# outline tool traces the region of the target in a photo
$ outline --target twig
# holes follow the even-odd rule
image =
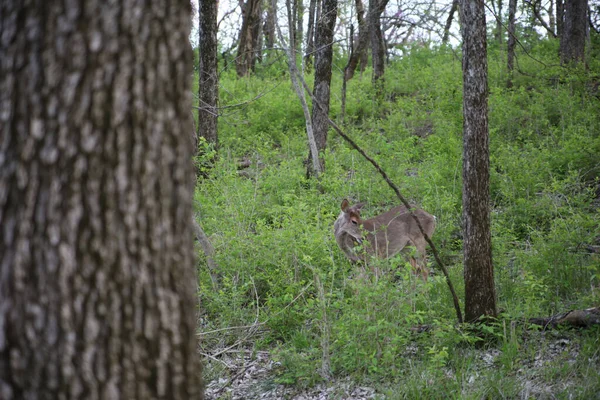
[[[214,356],[210,354],[199,351],[199,354],[206,357],[211,359],[214,361],[221,363],[228,369],[232,369],[232,366],[231,366],[224,361],[219,359]]]
[[[312,281],[305,286],[295,298],[282,309],[276,313],[269,317],[264,321],[260,322],[256,322],[250,325],[238,326],[222,328],[204,332],[198,332],[197,336],[201,337],[215,333],[231,330],[238,329],[244,329],[251,328],[259,326],[264,325],[272,318],[279,315],[292,305],[303,295],[306,290],[312,286]],[[221,354],[225,351],[221,351],[217,354]]]
[[[216,395],[220,394],[223,390],[233,383],[237,378],[243,374],[251,367],[257,362],[254,361],[252,362],[251,362],[245,367],[240,371],[233,376],[220,388],[213,393]]]

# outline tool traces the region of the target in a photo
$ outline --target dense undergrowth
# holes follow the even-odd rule
[[[600,304],[600,214],[600,101],[597,87],[599,68],[591,59],[589,70],[566,70],[557,65],[557,43],[545,42],[531,48],[530,55],[520,54],[513,89],[506,89],[505,53],[489,47],[489,109],[493,256],[499,308],[504,312],[498,322],[476,332],[456,326],[452,301],[442,276],[432,263],[434,275],[427,284],[416,280],[400,257],[380,263],[384,277],[364,279],[359,267],[350,265],[336,245],[331,228],[343,198],[366,202],[366,216],[374,215],[399,202],[372,167],[330,130],[325,171],[319,182],[306,179],[307,145],[302,111],[280,60],[258,71],[252,78],[240,79],[227,69],[220,76],[220,104],[225,107],[219,121],[220,154],[215,164],[198,183],[195,196],[198,219],[217,250],[215,257],[221,279],[219,286],[213,285],[201,250],[198,262],[203,350],[208,353],[217,348],[269,349],[282,366],[277,381],[301,386],[312,385],[328,376],[351,376],[358,381],[375,382],[389,398],[517,397],[525,385],[516,373],[545,348],[535,332],[525,333],[522,319]],[[437,230],[432,237],[459,293],[463,297],[461,211],[462,93],[460,53],[445,49],[414,48],[406,57],[391,62],[386,71],[384,97],[376,99],[368,70],[348,83],[347,105],[342,127],[381,165],[409,199],[437,217]],[[578,353],[566,371],[564,359],[552,360],[534,379],[543,386],[564,378],[574,383],[556,391],[584,398],[600,394],[600,362],[598,330],[561,333],[577,339]],[[341,74],[342,60],[334,68],[331,117],[340,122]],[[474,351],[483,348],[500,351],[487,370]],[[429,332],[415,334],[410,329],[425,322],[433,327]],[[212,363],[208,378],[220,374],[219,363]],[[251,160],[251,167],[238,171],[239,160]]]

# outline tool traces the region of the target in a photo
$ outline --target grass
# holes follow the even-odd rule
[[[195,196],[199,220],[214,245],[222,282],[215,291],[200,252],[199,281],[203,330],[255,326],[250,336],[247,329],[231,329],[203,337],[203,350],[207,353],[231,345],[253,350],[269,350],[282,367],[277,369],[277,382],[307,388],[324,381],[319,371],[325,361],[334,379],[349,377],[358,384],[373,385],[388,398],[516,398],[520,397],[593,398],[600,395],[598,330],[580,331],[534,332],[510,322],[600,304],[600,258],[592,250],[600,238],[599,188],[600,176],[600,100],[587,90],[585,80],[595,72],[545,70],[524,57],[520,66],[534,76],[518,76],[514,90],[505,90],[501,59],[490,63],[490,141],[493,256],[499,308],[504,309],[503,320],[479,333],[455,325],[455,314],[446,285],[438,270],[427,284],[415,282],[401,260],[387,260],[379,266],[389,272],[383,279],[359,279],[360,271],[346,260],[333,239],[332,226],[343,198],[366,202],[364,217],[369,217],[398,202],[393,194],[372,168],[331,131],[324,157],[326,168],[320,181],[306,180],[305,167],[307,148],[301,110],[286,76],[235,78],[230,72],[221,73],[221,105],[245,103],[242,107],[229,108],[219,121],[220,156],[198,185]],[[406,197],[437,217],[438,224],[433,238],[461,299],[465,298],[462,277],[461,183],[462,129],[460,63],[451,51],[422,49],[392,63],[387,70],[385,99],[373,102],[368,75],[350,80],[345,130],[384,167]],[[338,118],[340,79],[334,75],[332,117]],[[550,45],[536,54],[552,66],[555,55]],[[433,327],[430,332],[414,335],[410,329],[425,322]],[[253,162],[241,175],[238,171],[238,160],[250,158]],[[244,103],[262,93],[256,101]]]

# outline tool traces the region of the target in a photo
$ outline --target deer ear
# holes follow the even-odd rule
[[[347,209],[349,205],[349,203],[347,199],[344,199],[341,204],[341,210],[345,212],[346,212]]]

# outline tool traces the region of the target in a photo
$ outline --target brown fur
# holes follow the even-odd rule
[[[414,247],[417,251],[417,257],[407,256],[413,268],[426,280],[428,276],[428,271],[426,263],[426,249],[427,243],[417,224],[405,206],[399,206],[368,220],[361,220],[360,211],[364,204],[360,203],[350,207],[348,202],[345,198],[341,205],[341,212],[334,224],[334,231],[337,243],[351,261],[366,261],[367,256],[374,256],[384,259],[391,257],[402,251],[403,255],[408,253],[406,247]],[[434,233],[436,222],[433,216],[421,209],[412,209],[419,221],[425,233],[429,238]],[[354,248],[362,244],[365,250],[366,254],[357,253]]]

